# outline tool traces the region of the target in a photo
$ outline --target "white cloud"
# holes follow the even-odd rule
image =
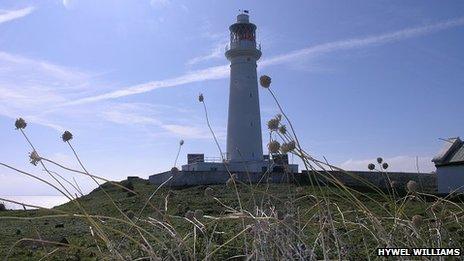
[[[193,65],[210,60],[224,57],[224,52],[226,44],[227,43],[223,41],[219,43],[218,43],[211,51],[209,54],[192,58],[193,59],[188,60],[186,64],[190,66]]]
[[[64,129],[50,119],[47,114],[57,109],[56,105],[66,102],[74,97],[88,90],[87,84],[92,75],[77,70],[58,65],[42,60],[28,58],[3,52],[0,52],[0,114],[9,118],[24,117],[29,121],[61,131]]]
[[[402,40],[423,35],[429,34],[447,29],[464,25],[464,18],[460,18],[425,26],[410,28],[389,33],[370,36],[362,38],[356,38],[326,43],[294,51],[286,54],[280,55],[261,61],[259,65],[262,68],[268,66],[291,62],[298,59],[305,58],[311,55],[319,55],[342,50],[355,49],[375,45],[379,45]],[[68,105],[80,104],[118,98],[148,92],[160,88],[173,87],[196,82],[225,78],[229,75],[229,65],[211,67],[201,70],[187,73],[178,77],[164,80],[155,81],[128,87],[115,91],[95,96],[85,98],[69,103]]]
[[[88,97],[64,104],[62,105],[74,105],[118,98],[132,95],[144,93],[157,89],[177,86],[186,84],[208,80],[220,79],[224,78],[229,75],[229,65],[224,65],[222,66],[216,66],[201,70],[193,71],[177,77],[159,81],[154,81],[129,87],[119,90],[99,95]]]
[[[464,17],[430,25],[405,29],[393,32],[361,38],[356,38],[345,40],[332,42],[298,50],[282,55],[277,56],[262,61],[260,65],[265,66],[283,63],[311,55],[319,55],[336,51],[360,48],[375,45],[380,45],[398,41],[429,34],[447,29],[464,25]]]
[[[12,10],[0,11],[0,24],[17,19],[24,17],[30,14],[34,9],[34,7],[27,7],[25,8],[24,8],[16,10]]]
[[[144,103],[118,103],[107,107],[100,115],[107,121],[123,125],[149,126],[149,132],[154,136],[162,135],[166,131],[168,135],[187,139],[208,139],[212,137],[204,122],[197,122],[190,117],[190,122],[184,124],[180,124],[177,122],[182,122],[182,115],[190,113],[189,110],[185,110],[167,106],[160,107],[155,105]],[[219,132],[215,134],[221,138],[225,137],[223,129],[217,128]],[[173,112],[175,111],[178,119],[172,119]],[[153,130],[154,128],[159,128],[159,130]]]
[[[436,170],[433,163],[431,162],[432,156],[421,156],[416,158],[415,156],[394,156],[396,157],[383,158],[383,160],[389,164],[388,171],[409,172],[417,172],[417,166],[418,166],[420,173],[429,173]],[[367,167],[369,163],[377,163],[376,158],[368,159],[355,160],[351,159],[344,162],[339,165],[340,168],[347,170],[360,170],[367,171],[368,169]]]

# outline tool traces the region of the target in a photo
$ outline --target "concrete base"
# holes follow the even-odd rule
[[[223,162],[197,162],[185,165],[182,166],[182,171],[198,172],[199,171],[204,172],[211,171],[228,172],[228,171],[232,173],[239,172],[262,173],[266,172],[270,169],[278,169],[274,172],[283,172],[283,166],[278,166],[269,161],[259,161],[237,162],[229,162],[221,163]],[[288,173],[298,173],[298,164],[287,164],[285,167]]]

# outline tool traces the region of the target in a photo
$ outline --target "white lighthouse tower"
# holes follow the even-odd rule
[[[243,179],[252,182],[259,182],[263,173],[276,172],[283,172],[283,166],[294,173],[298,173],[298,164],[288,164],[288,157],[284,155],[263,155],[260,111],[257,72],[257,62],[261,56],[261,51],[256,42],[256,24],[250,23],[248,12],[245,11],[237,16],[237,21],[229,27],[230,35],[230,43],[224,54],[230,62],[230,77],[227,135],[227,154],[225,158],[214,159],[206,157],[201,153],[187,154],[187,164],[182,166],[181,174],[176,176],[170,183],[176,185],[211,184],[220,184],[226,182],[231,171],[237,174]],[[171,172],[167,172],[160,175],[154,175],[149,178],[153,184],[160,184],[170,177]],[[247,175],[253,172],[257,175]]]
[[[242,162],[253,163],[263,162],[263,156],[260,113],[257,74],[257,62],[261,56],[261,52],[256,43],[256,25],[249,22],[249,16],[247,12],[237,15],[237,21],[229,27],[230,33],[230,44],[225,53],[225,55],[230,62],[230,84],[227,135],[227,158],[230,163]]]

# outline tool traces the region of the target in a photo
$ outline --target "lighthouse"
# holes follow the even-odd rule
[[[227,136],[227,160],[232,163],[239,162],[259,162],[263,161],[263,156],[261,126],[257,73],[257,62],[261,56],[261,51],[256,42],[256,24],[250,23],[248,12],[246,11],[237,16],[237,21],[229,27],[230,35],[230,43],[225,53],[225,55],[230,62],[230,75],[229,98]]]
[[[181,171],[168,171],[150,176],[150,182],[158,185],[168,181],[171,186],[184,186],[214,184],[224,184],[231,176],[231,172],[235,173],[236,178],[244,182],[258,183],[265,179],[271,182],[285,182],[288,173],[298,173],[298,164],[289,164],[287,155],[274,154],[270,155],[263,155],[260,109],[258,88],[257,63],[262,54],[259,46],[256,42],[256,25],[250,22],[248,11],[244,11],[236,17],[236,22],[229,26],[230,36],[230,42],[225,52],[225,56],[230,63],[230,81],[228,91],[229,95],[226,148],[226,157],[207,157],[201,152],[187,154],[187,164],[183,165]]]

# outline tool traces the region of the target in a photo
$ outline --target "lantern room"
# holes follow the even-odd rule
[[[256,26],[253,24],[249,22],[249,18],[248,14],[244,13],[237,15],[237,22],[233,24],[229,27],[230,33],[230,41],[231,45],[237,44],[241,41],[250,41],[254,43],[256,43]]]

